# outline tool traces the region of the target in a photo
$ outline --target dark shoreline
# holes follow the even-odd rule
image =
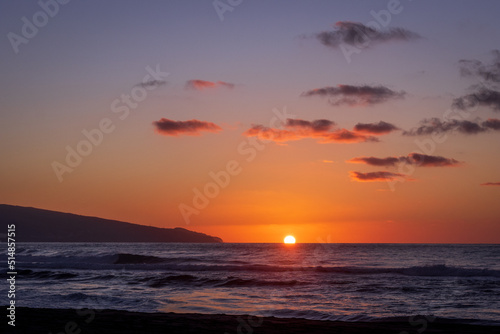
[[[16,309],[16,327],[7,325],[8,317],[4,316],[1,333],[19,333],[28,334],[32,333],[73,334],[111,334],[116,333],[125,334],[148,333],[212,333],[223,334],[242,333],[246,334],[259,333],[295,334],[302,333],[364,333],[379,334],[428,333],[468,333],[472,334],[485,333],[500,333],[500,326],[465,324],[456,321],[438,318],[431,321],[422,316],[416,316],[411,323],[409,319],[386,320],[370,322],[354,322],[310,320],[295,318],[260,317],[244,315],[239,316],[216,314],[145,313],[114,310],[66,309],[44,309],[20,307]],[[2,307],[5,311],[7,306]]]

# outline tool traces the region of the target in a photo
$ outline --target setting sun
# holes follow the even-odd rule
[[[294,237],[290,235],[288,237],[287,235],[284,239],[284,243],[287,244],[295,244],[296,241]]]

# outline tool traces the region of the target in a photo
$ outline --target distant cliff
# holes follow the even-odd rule
[[[16,242],[23,242],[185,242],[208,243],[222,243],[222,239],[201,233],[190,231],[183,228],[160,228],[92,217],[26,207],[15,206],[0,204],[0,229],[1,241],[6,241],[7,225],[16,224]]]

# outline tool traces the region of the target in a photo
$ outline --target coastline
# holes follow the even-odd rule
[[[455,320],[437,318],[427,322],[425,317],[416,316],[411,323],[408,318],[391,319],[368,322],[356,322],[312,320],[293,318],[260,317],[245,315],[204,314],[192,313],[145,313],[116,310],[66,309],[54,309],[18,307],[16,311],[16,327],[8,326],[5,318],[1,327],[3,333],[50,333],[54,334],[67,333],[78,333],[109,334],[116,333],[125,334],[148,333],[229,333],[299,334],[297,333],[348,333],[394,334],[413,333],[468,333],[472,334],[487,333],[496,333],[500,332],[500,326],[485,325],[465,323]],[[3,309],[7,308],[6,304]]]

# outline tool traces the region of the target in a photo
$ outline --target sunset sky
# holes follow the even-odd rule
[[[286,234],[294,235],[298,242],[415,242],[500,243],[500,8],[499,1],[329,1],[256,1],[252,0],[188,1],[39,1],[4,1],[0,2],[1,62],[0,203],[41,208],[162,227],[180,227],[221,237],[226,242],[281,242]]]

